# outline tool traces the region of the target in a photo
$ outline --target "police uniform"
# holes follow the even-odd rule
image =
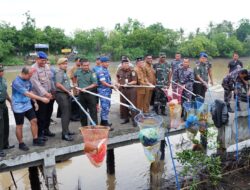
[[[95,96],[88,93],[80,92],[79,95],[79,100],[81,104],[84,108],[85,110],[89,110],[89,113],[91,117],[96,124],[98,123],[97,114],[96,102],[96,98]],[[88,71],[84,71],[81,69],[80,69],[75,72],[74,76],[77,80],[78,87],[80,88],[84,88],[89,86],[93,84],[97,84],[97,80],[96,75],[95,73],[89,70]],[[82,126],[87,126],[88,124],[88,122],[86,114],[81,111],[80,117],[81,125]],[[93,89],[88,89],[89,91],[96,92],[96,88],[91,88]]]
[[[164,92],[163,92],[161,88],[164,86],[169,86],[170,82],[169,80],[169,76],[171,71],[171,65],[167,62],[163,63],[160,63],[154,64],[153,68],[154,68],[156,75],[156,85],[160,85],[159,86],[155,88],[155,96],[154,105],[154,109],[156,113],[159,113],[159,106],[161,110],[161,113],[165,115],[165,109],[167,101],[167,99]]]
[[[103,67],[102,68],[97,74],[98,87],[97,90],[98,94],[99,94],[106,97],[111,98],[112,90],[110,87],[104,86],[101,82],[103,81],[109,84],[111,84],[111,77],[109,72],[107,68]],[[101,119],[101,125],[108,125],[108,121],[109,117],[108,117],[111,105],[110,100],[105,100],[107,99],[100,98],[101,106],[101,115],[100,113]],[[109,61],[107,60],[106,59],[102,61]]]
[[[145,66],[146,74],[148,82],[154,85],[156,84],[155,70],[153,68],[152,64],[148,63],[145,63]],[[147,108],[149,108],[152,97],[152,96],[154,89],[155,88],[146,88],[147,93],[145,94],[147,94],[146,101],[145,103]],[[149,110],[146,111],[149,112]]]
[[[7,83],[5,79],[6,78],[0,77],[0,157],[5,155],[2,150],[9,147],[9,141],[8,143],[9,133],[9,122],[8,109],[6,105],[7,93]],[[2,71],[3,73],[3,65],[0,65],[0,72]]]
[[[139,87],[141,88],[137,88],[136,93],[137,98],[136,103],[137,108],[138,108],[144,112],[147,113],[149,110],[149,108],[145,103],[148,96],[147,95],[148,92],[145,87]],[[136,66],[135,65],[135,69],[137,76],[137,81],[138,85],[148,85],[147,77],[145,68],[143,66],[143,68]]]
[[[197,79],[198,74],[202,79],[204,81],[207,83],[208,83],[208,75],[209,69],[213,68],[212,67],[212,64],[209,62],[201,63],[203,62],[198,62],[197,61],[196,66],[194,69],[194,74],[196,81]],[[204,98],[205,98],[205,94],[207,90],[207,88],[204,84],[198,83],[194,83],[193,88],[194,95],[195,94],[202,96]]]
[[[52,80],[51,71],[48,65],[46,63],[44,67],[39,67],[38,62],[31,66],[33,67],[35,71],[32,76],[30,80],[32,84],[32,91],[37,95],[43,97],[46,93],[50,93],[55,90],[53,89],[52,88],[52,84],[51,86]],[[38,135],[39,137],[43,137],[44,135],[49,136],[55,136],[55,134],[50,132],[49,128],[50,124],[51,114],[50,116],[50,111],[51,105],[54,101],[51,101],[47,104],[44,103],[38,100],[37,101],[39,108],[36,112],[38,128]],[[43,59],[47,59],[47,55],[45,53],[41,54],[41,55]]]
[[[184,67],[182,64],[177,67],[179,68],[176,68],[173,74],[173,78],[175,79],[175,82],[181,85],[185,85],[185,88],[190,91],[192,92],[193,90],[194,75],[193,70],[189,67]],[[191,101],[192,97],[192,94],[185,90],[182,93],[182,95]]]
[[[129,68],[125,70],[125,69],[122,68],[118,70],[116,75],[117,79],[117,81],[120,85],[124,85],[133,81],[137,81],[137,77],[136,73],[133,69]],[[118,89],[135,105],[136,103],[136,89],[132,87],[125,87],[123,86]],[[129,121],[129,111],[130,111],[127,107],[121,106],[120,107],[120,113],[121,119],[125,119],[124,124],[128,121]],[[124,98],[123,96],[120,96],[120,100],[122,103],[129,104]],[[133,122],[136,113],[132,111],[131,114]]]
[[[69,94],[62,90],[57,87],[56,88],[56,92],[55,97],[58,104],[60,108],[61,112],[61,116],[62,134],[63,138],[67,135],[69,135],[69,127],[71,112],[71,98]],[[56,71],[55,80],[56,83],[60,83],[62,85],[69,91],[71,90],[70,84],[70,80],[65,70],[61,69],[60,69]]]

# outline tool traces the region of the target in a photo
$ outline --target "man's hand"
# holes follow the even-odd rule
[[[41,101],[46,104],[50,102],[50,99],[43,97],[41,97]]]
[[[38,111],[39,109],[39,104],[38,106],[37,102],[34,103],[35,111]]]
[[[46,92],[45,97],[49,99],[53,99],[53,97],[51,93],[47,93]]]

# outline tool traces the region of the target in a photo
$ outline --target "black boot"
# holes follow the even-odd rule
[[[123,119],[125,120],[121,123],[119,124],[125,124],[129,123],[129,119]]]
[[[154,110],[156,114],[159,114],[159,111],[158,106],[154,105]]]
[[[161,107],[161,115],[162,115],[166,116],[167,114],[165,112],[165,107]]]
[[[113,124],[108,123],[108,121],[106,120],[101,120],[101,121],[100,125],[110,127],[110,131],[113,131],[115,129],[111,128],[111,126]]]
[[[234,113],[234,112],[231,107],[230,104],[227,104],[227,108],[229,113]]]

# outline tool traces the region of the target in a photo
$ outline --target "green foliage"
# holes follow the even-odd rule
[[[6,66],[11,66],[20,65],[24,65],[24,61],[23,57],[13,56],[8,56],[2,61],[0,61],[0,63],[2,63]]]
[[[183,169],[181,173],[182,176],[189,176],[193,178],[192,187],[194,189],[197,187],[196,184],[198,181],[200,176],[204,178],[205,177],[207,177],[212,185],[217,185],[219,181],[222,177],[221,170],[221,161],[220,157],[208,156],[203,152],[199,151],[185,150],[184,151],[177,153],[176,152],[177,160],[183,165]]]
[[[250,36],[250,20],[248,19],[242,19],[240,22],[240,24],[238,28],[236,30],[236,35],[238,39],[242,42],[243,42],[248,38],[246,37]]]

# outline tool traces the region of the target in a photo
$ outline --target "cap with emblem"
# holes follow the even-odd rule
[[[160,58],[166,58],[166,53],[162,52],[160,52],[159,55]]]
[[[200,59],[202,57],[208,58],[208,56],[205,52],[201,52],[199,55]]]
[[[143,57],[137,57],[136,60],[136,62],[143,61]]]
[[[37,52],[37,57],[41,59],[48,59],[48,58],[47,54],[42,51],[38,51],[40,52]]]
[[[4,71],[4,67],[3,64],[0,64],[0,72],[3,71]]]
[[[59,65],[63,63],[68,61],[68,59],[66,58],[59,58],[57,62],[58,66]]]
[[[103,57],[100,57],[100,61],[103,62],[109,62],[109,58],[105,56],[101,56]]]

